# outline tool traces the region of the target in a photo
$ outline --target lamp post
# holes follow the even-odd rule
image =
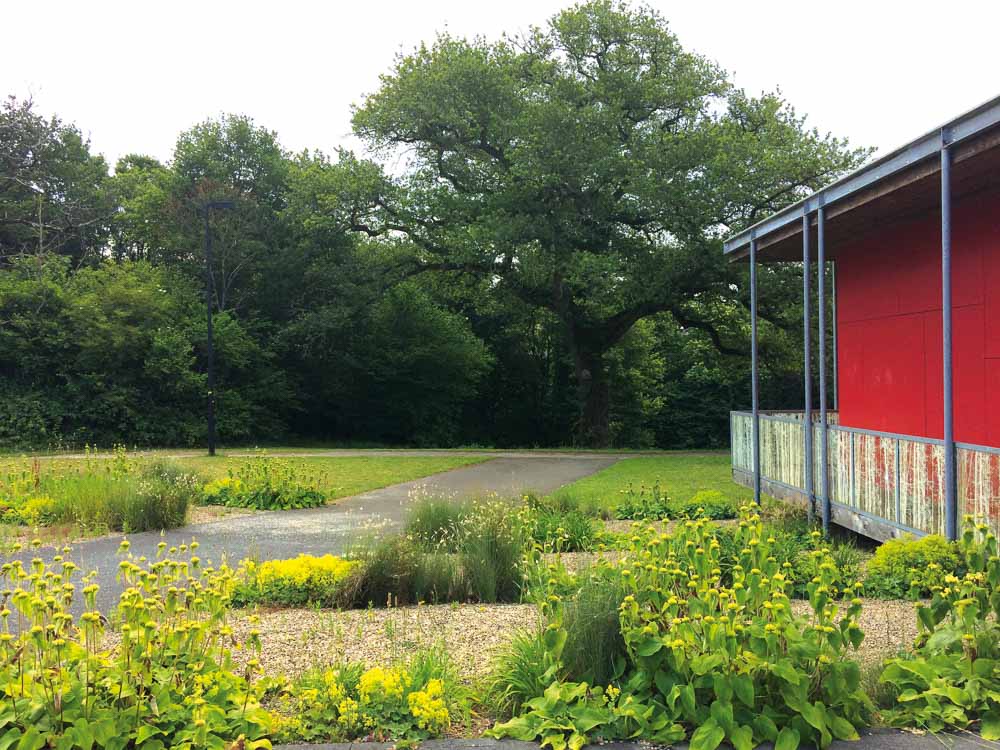
[[[210,213],[212,209],[230,209],[234,207],[233,201],[221,200],[204,203],[205,250],[206,299],[207,317],[207,365],[208,411],[207,419],[208,435],[208,455],[215,456],[215,392],[214,369],[213,314],[213,292],[214,288],[212,272],[212,243],[210,227]]]

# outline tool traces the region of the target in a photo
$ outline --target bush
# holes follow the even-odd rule
[[[738,516],[738,507],[721,492],[714,490],[703,490],[698,492],[687,501],[671,503],[668,507],[669,518],[678,519],[705,518],[713,520],[733,519]]]
[[[319,557],[302,554],[295,558],[282,560],[271,560],[258,564],[251,562],[246,563],[242,571],[243,577],[234,594],[234,602],[238,605],[261,604],[267,606],[280,606],[293,607],[311,604],[322,606],[333,606],[338,602],[343,582],[358,564],[330,555]]]
[[[285,461],[260,455],[247,460],[237,471],[230,471],[227,476],[206,484],[203,490],[202,499],[204,503],[261,510],[285,510],[318,507],[326,503],[325,497],[318,487],[318,479],[314,477],[302,477],[300,471]]]
[[[808,618],[792,614],[788,593],[791,584],[774,555],[759,517],[747,509],[733,536],[739,555],[731,569],[732,585],[722,584],[721,548],[711,523],[703,519],[681,523],[670,536],[650,530],[636,534],[626,555],[609,569],[626,591],[619,608],[620,625],[627,656],[619,683],[597,690],[585,682],[552,682],[541,696],[527,702],[524,713],[492,730],[493,735],[541,741],[554,747],[577,746],[594,737],[605,739],[636,737],[656,743],[677,743],[689,735],[692,748],[716,748],[723,740],[742,750],[765,741],[793,750],[801,743],[825,747],[836,739],[857,739],[857,728],[868,722],[873,706],[861,688],[860,666],[848,656],[864,637],[857,623],[862,601],[855,599],[841,609],[833,603],[841,593],[833,578],[835,566],[826,559],[818,567],[819,575],[806,589],[811,611]],[[552,622],[543,634],[548,662],[565,660],[569,636],[565,604],[554,596],[548,608]]]
[[[939,535],[928,535],[918,539],[908,536],[890,540],[878,547],[866,568],[865,590],[868,595],[885,598],[902,598],[908,595],[915,597],[929,597],[936,588],[944,586],[945,578],[950,575],[964,576],[963,564],[958,546]]]
[[[519,601],[523,582],[523,563],[527,542],[523,529],[509,503],[498,501],[486,501],[474,504],[469,514],[462,522],[458,545],[460,563],[470,596],[476,601],[486,603]]]
[[[266,747],[274,719],[259,704],[257,688],[251,683],[255,661],[240,675],[232,670],[229,650],[232,638],[225,619],[235,575],[225,566],[210,570],[201,568],[192,543],[188,559],[141,563],[123,559],[120,570],[127,589],[120,597],[115,626],[109,631],[96,609],[96,584],[83,586],[82,614],[75,618],[73,583],[77,568],[71,561],[56,557],[51,568],[39,559],[32,562],[30,572],[16,559],[0,568],[0,587],[5,589],[0,609],[0,692],[7,701],[0,715],[0,746],[24,748],[59,747],[189,747],[224,748],[236,743],[248,749]],[[11,632],[11,606],[22,626],[16,635]],[[259,654],[260,640],[253,634],[247,647]],[[118,645],[111,651],[106,645],[109,634]]]
[[[943,587],[933,586],[933,597],[929,605],[917,607],[918,634],[913,654],[888,660],[879,680],[898,694],[898,703],[882,714],[888,723],[897,726],[917,727],[936,732],[947,728],[967,729],[976,721],[984,740],[1000,740],[1000,581],[1000,561],[996,539],[985,524],[977,525],[967,518],[961,540],[956,546],[965,574],[944,573]],[[941,545],[936,541],[926,546],[941,551]]]
[[[422,740],[441,735],[451,724],[452,717],[446,696],[447,687],[456,684],[445,660],[419,656],[408,663],[388,668],[375,667],[365,670],[356,663],[308,673],[290,685],[278,699],[278,710],[284,717],[278,728],[278,740],[284,742],[341,742],[371,738],[377,741]]]
[[[345,580],[341,592],[342,606],[349,607],[388,606],[418,603],[414,589],[414,580],[422,553],[412,540],[398,535],[384,538],[364,540],[350,552],[350,558],[357,561],[358,565]]]
[[[714,490],[701,490],[686,501],[671,500],[656,482],[650,489],[642,486],[637,490],[630,484],[615,510],[616,517],[625,520],[681,520],[695,518],[707,518],[713,520],[734,519],[738,514],[738,507],[721,492]]]

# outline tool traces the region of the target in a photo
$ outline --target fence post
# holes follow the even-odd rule
[[[821,509],[823,533],[829,535],[831,516],[831,508],[828,463],[828,425],[827,402],[826,347],[826,279],[825,236],[825,210],[821,196],[817,216],[817,256],[818,278],[818,307],[819,311],[818,332],[818,361],[820,424],[820,451],[821,455],[820,468],[821,474],[820,483],[822,504]]]
[[[804,487],[807,503],[808,518],[811,523],[814,516],[813,455],[811,372],[811,288],[810,227],[808,200],[803,207],[802,229],[803,287],[804,365],[804,411],[803,418],[804,440]]]
[[[759,506],[761,502],[760,431],[759,398],[758,326],[757,307],[757,244],[755,236],[751,232],[750,249],[750,295],[751,317],[751,358],[752,416],[752,455],[754,482],[753,490],[755,503]]]

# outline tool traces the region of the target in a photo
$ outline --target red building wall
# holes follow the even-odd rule
[[[849,245],[836,247],[839,401],[841,425],[937,438],[943,434],[940,221],[938,213],[901,223],[895,223],[862,236]],[[953,329],[955,436],[958,441],[1000,447],[1000,189],[957,200],[953,207]]]

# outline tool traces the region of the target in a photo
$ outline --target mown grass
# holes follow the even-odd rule
[[[490,456],[396,456],[379,455],[373,456],[297,457],[281,456],[281,460],[291,465],[298,471],[316,478],[320,489],[331,500],[346,497],[395,484],[415,480],[434,474],[486,461]],[[234,456],[180,456],[169,460],[186,471],[196,473],[206,482],[225,476],[231,470],[236,470],[248,460],[246,455]],[[62,458],[40,458],[41,470],[56,472],[75,469],[86,459]],[[0,459],[0,474],[28,470],[33,458],[21,456]],[[149,456],[137,454],[135,460],[141,463],[161,458],[163,454],[158,452]],[[107,459],[88,459],[100,463]]]
[[[726,452],[710,453],[685,453],[627,458],[603,470],[564,487],[557,491],[553,496],[571,499],[578,507],[592,509],[611,509],[617,505],[624,491],[630,484],[637,488],[642,485],[649,487],[658,482],[662,490],[673,500],[684,501],[703,490],[717,490],[727,498],[739,503],[752,499],[752,491],[732,482],[730,454]]]

